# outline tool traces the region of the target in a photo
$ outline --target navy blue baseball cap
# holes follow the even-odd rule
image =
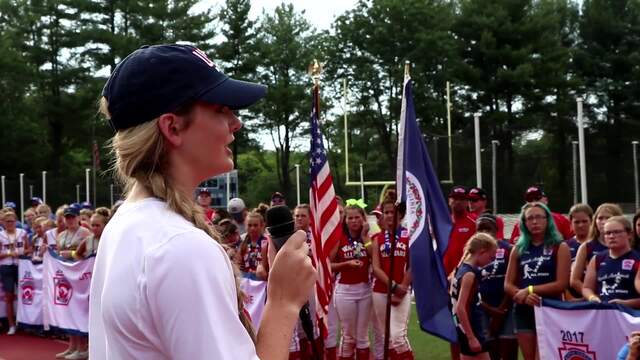
[[[69,206],[68,205],[65,209],[64,207],[63,215],[66,217],[67,216],[79,216],[80,212],[80,207],[76,206],[73,204]]]
[[[117,65],[104,87],[102,94],[107,99],[111,126],[117,131],[132,127],[152,120],[163,114],[178,111],[183,107],[196,101],[225,106],[233,110],[245,108],[253,104],[265,96],[267,89],[264,85],[231,79],[222,73],[203,51],[190,45],[173,44],[171,45],[161,45],[143,46],[129,55]]]

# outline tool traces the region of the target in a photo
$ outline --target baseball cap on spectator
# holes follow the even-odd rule
[[[278,192],[274,192],[271,196],[271,200],[278,199],[278,198],[284,200],[284,197],[282,193]]]
[[[541,199],[547,195],[544,192],[541,187],[537,186],[530,186],[525,192],[524,196],[526,202],[533,202],[541,200]]]
[[[17,205],[14,203],[16,202],[8,201],[4,203],[3,207],[7,208],[11,208],[15,210],[17,209]]]
[[[38,197],[32,197],[30,201],[31,201],[31,205],[34,206],[39,205],[43,203],[42,199]]]
[[[108,103],[109,121],[115,131],[126,129],[152,120],[163,114],[178,111],[185,106],[197,101],[201,101],[209,104],[226,106],[233,111],[246,108],[266,95],[266,86],[232,79],[223,74],[202,50],[190,45],[178,44],[145,46],[133,52],[120,62],[110,76],[102,92]]]
[[[240,213],[245,210],[246,207],[244,201],[240,198],[233,198],[231,199],[230,199],[227,207],[227,211],[231,214],[235,214]]]
[[[204,195],[211,196],[211,195],[210,191],[206,188],[200,188],[198,192],[198,195]]]
[[[481,188],[477,187],[473,187],[469,190],[468,194],[468,198],[471,200],[485,200],[487,199],[487,195],[485,191]]]
[[[80,208],[83,209],[88,209],[93,210],[93,207],[91,203],[87,201],[80,203]]]
[[[373,214],[377,217],[379,217],[383,215],[382,210],[380,205],[377,205],[375,209],[371,211],[371,214]]]
[[[64,209],[63,215],[66,217],[67,216],[79,216],[80,212],[80,208],[74,204],[72,204]]]
[[[451,198],[463,200],[467,200],[468,198],[468,194],[467,189],[463,186],[457,185],[453,187],[452,188],[447,197]]]

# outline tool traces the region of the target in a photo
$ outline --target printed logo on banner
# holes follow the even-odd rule
[[[558,348],[558,352],[561,360],[597,360],[596,353],[589,349],[589,345],[585,344],[579,344],[566,342],[562,342],[562,347]]]
[[[25,271],[22,279],[20,282],[21,302],[25,305],[32,305],[33,303],[34,290],[35,286],[34,284],[34,280],[30,271]]]
[[[625,270],[632,270],[633,266],[635,262],[635,260],[631,259],[624,259],[622,263],[622,269]]]
[[[73,292],[73,288],[71,284],[65,276],[61,270],[57,270],[55,275],[53,279],[54,283],[54,304],[59,305],[67,306],[72,298]]]

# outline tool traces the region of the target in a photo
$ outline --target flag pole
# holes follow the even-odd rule
[[[316,105],[317,119],[318,123],[320,123],[320,78],[322,70],[322,65],[315,58],[312,64],[308,67],[308,72],[311,76],[314,84],[312,90],[313,101]],[[312,360],[321,360],[324,356],[323,349],[321,349],[319,345],[312,336],[312,338],[307,340],[310,342],[312,351]],[[323,327],[319,326],[320,331],[323,331]],[[321,333],[321,339],[325,335]],[[307,338],[308,336],[313,334],[307,334]],[[311,198],[309,202],[311,203]]]
[[[398,202],[396,201],[394,205],[394,216],[392,225],[392,229],[389,229],[391,242],[390,259],[389,282],[387,288],[387,297],[385,321],[384,350],[384,360],[389,360],[390,328],[391,304],[393,290],[394,266],[395,253],[397,241],[397,236],[396,234],[399,222],[398,215]],[[404,79],[406,80],[410,75],[410,62],[406,60],[404,68]],[[396,197],[401,199],[401,194],[397,193],[400,185],[396,184]],[[403,80],[403,88],[405,82]]]

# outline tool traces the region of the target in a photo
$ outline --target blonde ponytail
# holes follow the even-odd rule
[[[206,233],[216,242],[221,243],[221,236],[213,227],[208,225],[203,211],[188,194],[184,194],[173,184],[171,177],[165,176],[167,163],[164,139],[158,128],[157,119],[140,124],[134,127],[118,131],[112,139],[110,144],[115,160],[113,169],[119,181],[123,184],[125,194],[129,194],[135,185],[141,186],[151,195],[166,202],[168,207]],[[256,339],[254,330],[251,322],[244,310],[243,300],[244,296],[240,289],[239,280],[239,272],[236,265],[232,263],[237,293],[238,316],[241,322],[255,343]],[[106,99],[101,98],[100,110],[109,119]],[[186,110],[186,118],[190,119]]]

